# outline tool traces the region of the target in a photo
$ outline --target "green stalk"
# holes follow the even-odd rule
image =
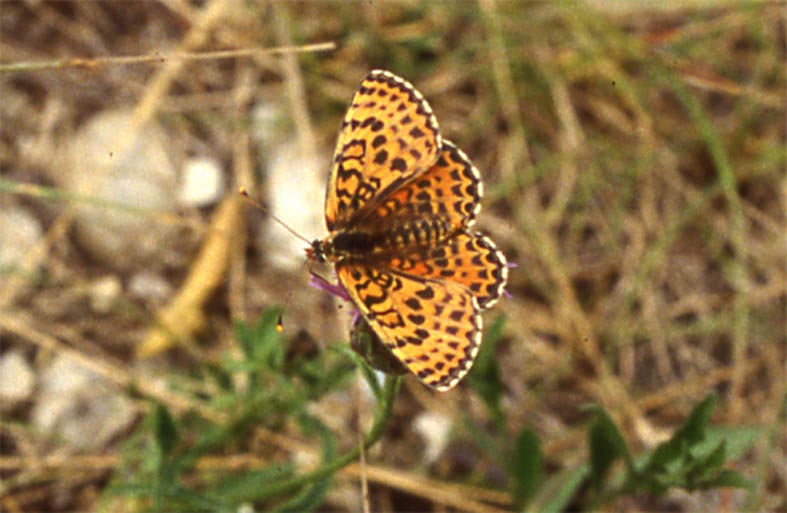
[[[305,485],[324,478],[334,473],[341,468],[358,459],[361,449],[359,444],[351,450],[331,461],[327,462],[310,472],[280,481],[272,483],[261,490],[259,494],[254,497],[249,497],[250,500],[265,500],[272,497],[295,490]],[[397,395],[401,383],[402,375],[386,375],[384,385],[372,427],[365,437],[363,446],[365,450],[375,444],[382,435],[386,426],[392,415],[394,401]]]

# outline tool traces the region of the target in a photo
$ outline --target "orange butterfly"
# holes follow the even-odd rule
[[[311,260],[333,262],[339,281],[374,333],[403,365],[429,387],[442,391],[452,389],[470,369],[479,349],[482,333],[481,312],[495,304],[503,292],[509,272],[505,257],[488,237],[470,230],[480,209],[483,186],[479,172],[461,150],[441,137],[436,119],[427,101],[410,83],[388,71],[374,70],[363,81],[347,111],[339,134],[326,195],[325,214],[329,237],[312,242],[307,254]]]

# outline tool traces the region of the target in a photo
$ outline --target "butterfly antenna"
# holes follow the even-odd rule
[[[286,223],[274,214],[266,207],[259,202],[251,198],[245,187],[240,187],[238,192],[248,202],[271,217],[275,221],[293,235],[307,244],[311,245],[311,241],[306,238],[292,228]]]
[[[283,315],[287,308],[290,303],[292,296],[293,292],[294,291],[290,290],[277,318],[276,329],[279,333],[283,332],[284,327],[283,322]]]

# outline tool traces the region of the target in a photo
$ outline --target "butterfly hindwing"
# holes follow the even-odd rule
[[[440,218],[451,226],[451,231],[466,228],[472,225],[480,210],[483,187],[480,174],[467,156],[450,141],[443,140],[438,158],[430,168],[388,194],[368,203],[366,207],[355,216],[354,228],[374,232],[383,231],[392,224],[415,220]]]
[[[354,262],[337,264],[337,274],[341,283],[375,333],[396,358],[425,384],[437,390],[448,390],[454,387],[469,370],[478,352],[482,329],[482,320],[477,302],[466,287],[450,281],[433,280]]]
[[[413,250],[408,253],[392,254],[376,257],[375,265],[426,279],[453,282],[465,287],[474,297],[482,311],[494,305],[502,295],[507,279],[508,271],[507,262],[502,252],[498,250],[493,241],[484,235],[478,233],[460,232],[436,246]]]

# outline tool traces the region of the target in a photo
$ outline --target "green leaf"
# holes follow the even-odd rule
[[[236,324],[236,333],[239,344],[242,349],[247,360],[256,363],[256,368],[261,368],[277,370],[281,370],[284,360],[285,353],[278,327],[278,320],[281,313],[281,308],[269,308],[262,313],[256,323],[252,324],[240,323]]]
[[[239,475],[233,475],[225,477],[216,483],[211,487],[211,493],[219,497],[224,501],[230,504],[240,504],[250,501],[255,495],[258,489],[266,483],[279,479],[284,479],[293,475],[295,468],[294,464],[288,462],[284,463],[275,463],[260,469],[250,470],[245,471]]]
[[[706,471],[714,472],[718,471],[727,459],[727,444],[726,440],[722,440],[711,453],[701,460],[701,465]]]
[[[542,455],[539,438],[531,428],[525,428],[519,434],[516,439],[511,462],[509,468],[515,508],[519,508],[532,498],[538,488],[542,473]]]
[[[237,322],[235,328],[236,338],[241,349],[246,359],[251,359],[253,355],[254,342],[255,336],[253,325],[243,322]]]
[[[332,483],[332,474],[323,478],[314,480],[300,492],[272,511],[279,513],[296,513],[316,510],[323,503]],[[299,419],[303,432],[309,436],[318,435],[322,442],[323,448],[323,460],[326,464],[336,456],[336,442],[334,436],[319,420],[314,417],[303,414]]]
[[[695,407],[684,423],[669,440],[656,447],[637,476],[629,481],[627,490],[643,490],[658,494],[675,487],[691,490],[723,486],[747,487],[750,483],[738,473],[723,468],[726,462],[741,456],[752,446],[759,432],[757,429],[748,427],[707,427],[715,402],[715,397],[710,395]]]
[[[154,430],[155,440],[160,452],[163,457],[169,456],[173,451],[177,444],[178,440],[178,431],[174,420],[167,409],[163,405],[157,404],[153,412]]]
[[[557,475],[549,479],[539,487],[537,494],[528,504],[525,512],[554,513],[560,513],[566,510],[571,502],[575,497],[578,490],[588,476],[589,470],[588,465],[583,465],[576,467],[571,467],[561,472]]]
[[[158,512],[165,511],[230,511],[229,505],[220,500],[210,497],[199,491],[196,491],[181,485],[175,485],[160,492],[156,497],[159,501],[158,505],[152,510]]]
[[[686,445],[683,439],[674,437],[658,445],[653,451],[644,470],[646,473],[655,472],[666,472],[670,466],[674,466],[686,452]]]
[[[716,395],[710,394],[693,409],[684,425],[676,433],[673,438],[684,438],[689,445],[693,445],[704,441],[706,427],[716,403]]]
[[[749,482],[739,474],[730,470],[722,469],[725,463],[733,458],[729,449],[728,437],[720,436],[719,430],[708,430],[709,435],[703,442],[692,448],[692,453],[696,459],[687,471],[688,489],[717,487],[722,486],[749,487]],[[739,437],[734,445],[737,456],[741,453],[743,438]],[[749,443],[753,443],[754,437],[749,437]],[[717,444],[713,449],[711,443]]]
[[[650,473],[657,472],[676,473],[683,465],[683,460],[690,456],[689,449],[701,445],[705,438],[707,424],[716,402],[716,395],[710,394],[694,408],[683,425],[673,435],[670,439],[658,445],[652,454],[646,466],[645,471]]]
[[[707,452],[721,441],[726,441],[727,461],[737,459],[741,457],[752,448],[758,437],[762,434],[762,430],[758,428],[745,426],[710,426],[706,431],[706,438],[702,445],[707,444],[708,448]]]
[[[292,378],[288,381],[304,386],[304,395],[311,399],[315,399],[328,392],[347,386],[355,375],[356,367],[355,363],[341,354],[340,358],[336,358],[338,352],[336,349],[342,347],[347,348],[346,344],[334,344],[326,351],[321,352],[313,359],[296,358],[288,363],[288,376]]]
[[[306,389],[309,398],[316,398],[335,389],[346,386],[354,375],[356,368],[354,363],[344,358],[334,359],[335,352],[329,351],[323,351],[315,360],[307,360],[297,359],[292,362],[290,376],[297,376]]]
[[[682,473],[685,477],[685,482],[684,486],[689,490],[693,490],[702,487],[703,483],[713,478],[720,470],[725,461],[726,455],[726,445],[722,440],[714,450],[706,454],[702,455],[691,454],[686,460]]]
[[[506,320],[505,315],[497,317],[485,332],[479,353],[467,378],[468,383],[480,396],[489,410],[491,417],[500,429],[504,424],[504,415],[500,402],[503,390],[503,386],[497,356],[496,346],[501,339]]]
[[[503,461],[507,455],[502,446],[503,441],[509,441],[507,436],[504,440],[501,436],[490,433],[489,430],[479,425],[467,416],[465,416],[463,424],[468,434],[478,446],[481,452],[488,455],[492,459],[496,461]]]
[[[205,380],[211,379],[217,385],[219,389],[234,393],[233,386],[232,376],[228,373],[224,367],[213,363],[206,363],[202,371]]]
[[[171,456],[177,444],[178,434],[175,422],[167,409],[157,403],[152,413],[153,417],[153,434],[159,453],[157,461],[156,478],[151,495],[156,509],[161,509],[166,499],[176,487],[179,466],[173,460]]]
[[[703,488],[714,488],[727,487],[748,489],[752,487],[753,483],[738,472],[730,470],[723,470],[711,480],[704,484]]]
[[[624,460],[630,473],[636,473],[632,456],[623,437],[615,423],[603,409],[597,406],[592,406],[589,410],[595,415],[588,431],[588,440],[590,456],[591,479],[596,493],[601,492],[604,482],[613,463],[619,458]]]
[[[332,478],[325,478],[317,481],[272,511],[275,513],[298,513],[312,511],[316,510],[323,503],[331,485]]]
[[[283,366],[285,355],[285,350],[279,330],[278,325],[278,320],[282,310],[278,308],[273,308],[265,311],[260,319],[256,330],[257,336],[255,341],[254,360],[259,362],[269,369],[280,370]]]

